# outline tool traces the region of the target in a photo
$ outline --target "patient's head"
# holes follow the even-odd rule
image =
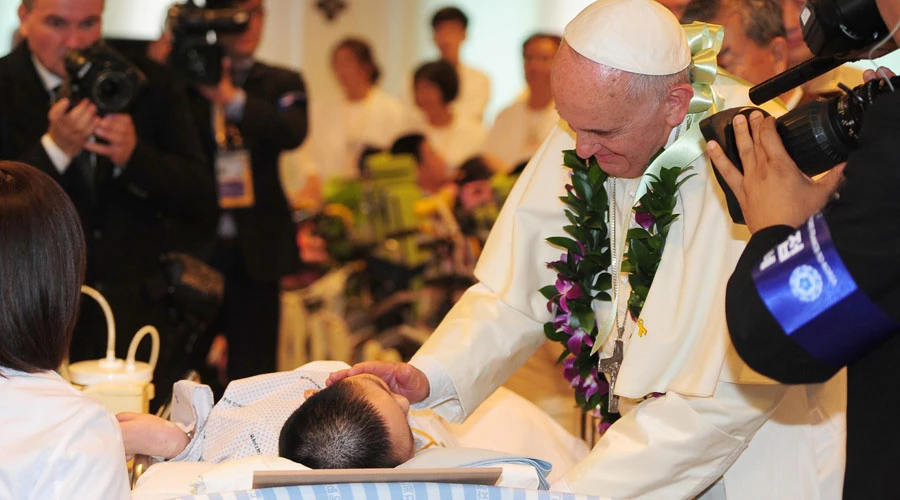
[[[35,168],[21,163],[0,161],[0,366],[26,372],[57,369],[66,356],[75,322],[84,274],[84,241],[78,214],[62,188],[46,174]]]
[[[392,393],[383,380],[371,375],[365,374],[346,378],[314,394],[291,415],[283,426],[279,440],[279,455],[314,469],[361,468],[388,468],[395,467],[411,458],[414,453],[414,442],[407,418],[410,404],[405,397]]]

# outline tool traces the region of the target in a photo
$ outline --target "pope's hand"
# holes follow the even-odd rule
[[[429,395],[430,389],[429,381],[423,372],[411,365],[405,363],[378,361],[367,361],[355,365],[348,369],[338,371],[331,374],[326,382],[329,386],[338,381],[348,377],[363,374],[372,374],[382,379],[389,387],[391,391],[407,398],[411,404],[423,401]]]
[[[169,459],[178,455],[189,444],[190,440],[186,433],[173,423],[154,415],[128,412],[124,412],[116,415],[121,430],[127,459],[139,454]]]
[[[764,118],[758,110],[750,114],[748,130],[747,118],[740,114],[734,117],[733,125],[737,147],[744,169],[743,174],[732,164],[718,143],[710,141],[707,146],[708,153],[714,164],[737,198],[751,233],[775,225],[798,227],[811,216],[823,208],[840,184],[845,163],[838,165],[825,175],[815,181],[802,173],[787,153],[776,129],[776,120],[771,117]]]

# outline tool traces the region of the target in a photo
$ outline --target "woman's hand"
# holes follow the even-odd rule
[[[190,440],[186,433],[173,423],[154,415],[128,412],[124,412],[116,415],[121,430],[127,458],[131,458],[136,454],[140,454],[168,459],[174,458],[186,448]]]

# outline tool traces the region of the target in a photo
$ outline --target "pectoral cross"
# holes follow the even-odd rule
[[[613,393],[619,369],[623,360],[623,346],[622,336],[624,332],[624,328],[620,326],[617,340],[615,340],[613,353],[610,357],[601,359],[599,363],[599,370],[603,373],[608,375],[609,382],[608,403],[608,411],[611,413],[618,413],[618,402],[619,398]]]

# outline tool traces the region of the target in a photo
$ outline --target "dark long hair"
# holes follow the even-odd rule
[[[78,214],[65,192],[50,176],[31,166],[19,162],[0,161],[0,366],[27,372],[57,369],[67,355],[77,314],[85,266],[85,243]]]

